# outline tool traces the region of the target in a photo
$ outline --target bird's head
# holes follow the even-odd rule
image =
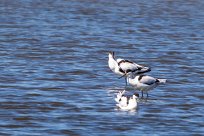
[[[136,98],[134,99],[139,98],[139,94],[137,93],[136,92],[133,96],[133,98]]]
[[[113,51],[109,51],[109,53],[108,51],[109,57],[113,57],[114,59],[114,52]]]

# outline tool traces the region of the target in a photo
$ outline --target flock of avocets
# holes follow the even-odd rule
[[[142,93],[142,99],[143,97],[143,93],[146,93],[146,97],[148,97],[148,91],[149,91],[156,87],[157,85],[166,83],[166,79],[160,79],[149,76],[143,74],[151,71],[151,68],[136,64],[137,63],[127,60],[118,58],[118,59],[115,58],[114,53],[115,52],[109,52],[109,57],[108,64],[110,69],[116,74],[120,76],[120,78],[125,77],[126,86],[129,84],[135,88],[136,89],[141,91]],[[115,100],[117,104],[116,105],[123,110],[131,110],[137,108],[137,103],[139,99],[139,94],[137,93],[135,93],[132,95],[131,96],[125,95],[125,90],[123,91],[119,91],[117,95],[116,96]]]

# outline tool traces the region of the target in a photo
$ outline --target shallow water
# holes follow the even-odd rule
[[[204,33],[203,29],[204,25],[204,1],[200,0],[190,1],[173,1],[169,0],[165,1],[156,0],[150,1],[135,1],[131,0],[125,1],[101,1],[103,0],[96,1],[92,0],[84,1],[67,1],[63,0],[51,1],[38,1],[24,0],[14,1],[10,0],[6,1],[0,1],[0,67],[1,71],[0,78],[0,134],[5,136],[10,135],[30,135],[34,136],[41,135],[132,135],[204,135],[204,110],[203,106],[204,102],[203,82],[204,72]],[[118,79],[116,75],[110,71],[107,65],[107,51],[116,51],[116,56],[132,60],[140,64],[151,66],[152,70],[149,74],[155,77],[166,78],[168,81],[166,85],[162,85],[151,91],[147,100],[143,100],[139,102],[139,107],[136,111],[126,112],[118,110],[113,99],[118,90],[123,90],[124,86],[124,79]]]

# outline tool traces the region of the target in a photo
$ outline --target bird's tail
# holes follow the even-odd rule
[[[166,83],[167,79],[158,79],[159,83],[164,84]]]
[[[143,67],[141,70],[141,71],[146,72],[150,72],[151,70],[151,68],[149,67]]]
[[[137,68],[135,74],[141,74],[146,73],[151,71],[151,69],[152,68],[148,67],[139,66],[138,69]]]

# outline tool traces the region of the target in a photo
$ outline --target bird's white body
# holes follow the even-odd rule
[[[166,83],[166,79],[158,79],[150,76],[144,75],[139,75],[134,78],[130,78],[129,76],[128,80],[129,84],[136,88],[137,89],[141,91],[142,91],[142,95],[143,93],[144,92],[147,93],[148,96],[148,90],[149,91],[156,87],[157,85]]]
[[[137,98],[138,98],[135,94],[131,96],[133,97],[124,96],[124,93],[125,91],[121,92],[119,92],[116,97],[115,100],[117,102],[116,107],[117,105],[120,109],[125,110],[131,110],[137,108]]]

